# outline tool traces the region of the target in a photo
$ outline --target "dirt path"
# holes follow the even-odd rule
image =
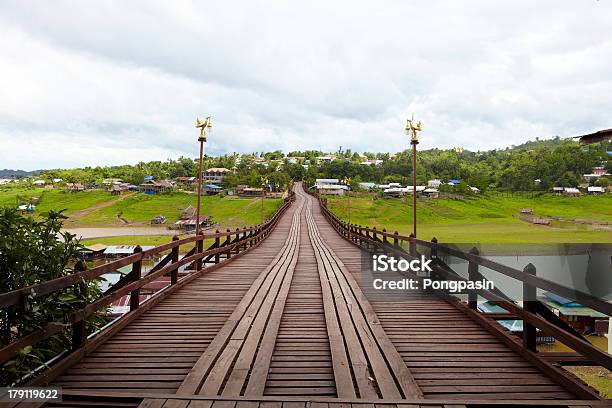
[[[121,195],[115,199],[93,205],[85,209],[76,211],[70,214],[69,218],[73,219],[72,221],[76,223],[78,219],[82,218],[97,210],[108,207],[118,202],[123,200],[136,194],[136,193],[132,192],[124,195]]]
[[[66,228],[65,230],[84,239],[117,236],[134,236],[167,235],[173,235],[177,234],[177,230],[170,230],[164,227],[94,227],[90,228]]]

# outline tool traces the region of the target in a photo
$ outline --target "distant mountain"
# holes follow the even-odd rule
[[[38,175],[42,173],[42,170],[27,171],[21,170],[6,169],[2,169],[1,171],[0,169],[0,178],[15,177],[28,177]]]

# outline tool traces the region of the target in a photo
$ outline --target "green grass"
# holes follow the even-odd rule
[[[116,197],[111,196],[108,192],[99,190],[91,190],[78,193],[70,193],[60,189],[24,188],[10,188],[6,189],[0,189],[0,206],[17,206],[17,196],[26,199],[34,197],[38,197],[39,201],[36,205],[36,211],[38,214],[51,210],[66,210],[65,214],[68,215],[76,211],[84,210],[94,205],[116,200]]]
[[[70,193],[60,189],[20,188],[13,186],[0,189],[0,205],[16,206],[16,197],[41,197],[36,207],[36,215],[47,211],[65,209],[68,217],[67,225],[72,227],[79,226],[121,226],[126,225],[119,217],[134,225],[148,225],[151,219],[160,214],[166,216],[168,225],[179,219],[181,211],[189,205],[196,206],[197,200],[196,195],[178,192],[158,195],[132,194],[128,196],[113,196],[103,190],[92,190],[76,193]],[[240,227],[259,223],[261,218],[261,200],[257,198],[247,198],[211,196],[204,196],[202,205],[203,215],[212,215],[214,221],[219,222],[222,227]],[[282,204],[282,199],[265,198],[263,212],[264,218],[270,217]]]
[[[18,204],[16,200],[17,196],[22,196],[28,198],[35,196],[39,196],[46,189],[38,188],[33,188],[31,189],[23,187],[4,186],[0,188],[0,206],[15,206]]]
[[[534,209],[534,215],[585,219],[603,221],[612,221],[612,195],[569,198],[546,194],[535,198],[515,197],[498,194],[491,194],[462,200],[445,198],[436,199],[420,198],[417,204],[418,236],[423,239],[429,239],[435,236],[442,242],[465,243],[589,243],[612,242],[612,231],[599,231],[587,230],[583,225],[572,228],[558,228],[547,226],[534,225],[520,220],[517,216],[521,209],[526,207]],[[352,223],[408,234],[412,228],[412,215],[411,196],[406,199],[382,198],[374,199],[372,195],[363,194],[350,197]],[[329,197],[329,208],[346,221],[347,215],[346,207],[347,197]]]
[[[152,195],[136,194],[116,202],[109,206],[94,210],[81,218],[72,221],[81,225],[124,225],[119,216],[130,223],[148,224],[152,218],[160,214],[165,215],[169,224],[179,220],[181,211],[190,205],[195,207],[197,203],[197,196],[184,193],[169,193],[171,194]],[[212,215],[214,221],[220,222],[224,226],[240,226],[256,224],[260,222],[261,212],[261,199],[211,196],[203,196],[202,215]],[[270,217],[283,202],[279,199],[264,199],[264,217]]]
[[[578,366],[573,367],[571,366],[566,366],[565,369],[571,372],[599,391],[601,396],[606,399],[612,399],[612,372],[602,367]]]
[[[157,235],[141,236],[134,235],[130,236],[125,236],[105,237],[86,239],[80,242],[85,246],[96,244],[113,245],[149,245],[158,246],[169,242],[173,239],[171,235]]]

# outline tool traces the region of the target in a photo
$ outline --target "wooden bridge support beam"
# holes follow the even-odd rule
[[[130,281],[135,282],[141,279],[142,265],[142,259],[134,262],[131,273],[131,277]],[[139,306],[140,288],[137,288],[130,292],[130,311],[136,310]],[[134,250],[134,254],[141,253],[142,249],[139,245]]]
[[[468,266],[468,279],[471,281],[477,281],[479,278],[479,265],[470,258]],[[477,305],[478,295],[476,291],[471,291],[468,295],[468,303],[469,307],[473,310],[477,310]],[[478,256],[479,252],[477,248],[473,247],[469,252],[469,254]]]
[[[86,343],[87,339],[87,323],[85,319],[76,322],[72,324],[72,351],[76,350],[82,347]],[[87,270],[87,265],[82,261],[78,261],[75,265],[74,272],[82,272]],[[79,291],[83,294],[87,290],[86,285],[83,281],[78,284]]]
[[[536,314],[536,307],[535,303],[536,295],[536,287],[533,286],[523,281],[523,310]],[[523,346],[527,349],[536,352],[536,327],[524,321],[523,324]],[[534,265],[530,263],[522,270],[531,275],[536,275],[536,269]]]
[[[173,248],[172,249],[171,253],[172,259],[171,263],[176,264],[179,260],[179,247],[177,246]],[[178,279],[178,267],[174,269],[173,269],[171,273],[171,285],[173,285],[177,283]],[[174,241],[178,241],[179,237],[175,235],[172,239]]]

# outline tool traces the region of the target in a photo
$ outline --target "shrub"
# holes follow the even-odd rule
[[[23,216],[15,208],[5,207],[0,209],[0,292],[5,293],[24,287],[47,281],[73,273],[75,261],[82,248],[76,236],[61,230],[65,217],[61,211],[52,211],[41,215],[40,219]],[[101,296],[97,279],[43,296],[37,298],[32,291],[20,304],[0,310],[0,345],[3,346],[39,329],[50,321],[61,321],[69,311],[77,309]],[[57,335],[35,345],[26,347],[14,358],[5,363],[0,375],[0,383],[6,384],[18,383],[20,378],[53,356],[69,347],[71,340],[71,331],[70,327]],[[106,322],[103,312],[88,319],[88,327],[95,329]]]

